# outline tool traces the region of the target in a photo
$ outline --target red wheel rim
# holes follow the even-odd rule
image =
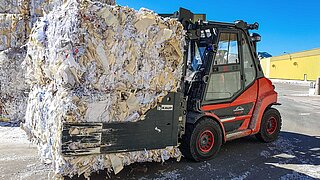
[[[268,134],[272,134],[276,131],[277,127],[277,121],[275,117],[271,117],[267,122],[267,132]]]
[[[214,144],[214,136],[212,132],[208,130],[204,130],[206,131],[202,132],[198,140],[198,146],[201,151],[207,153],[205,152],[209,152],[212,148]]]

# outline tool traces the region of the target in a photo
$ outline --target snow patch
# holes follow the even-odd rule
[[[311,113],[299,113],[300,116],[310,116]]]
[[[313,149],[309,149],[312,151],[320,151],[320,148],[311,148]]]
[[[288,164],[270,163],[264,163],[270,165],[271,165],[282,168],[292,170],[299,173],[305,174],[313,178],[319,179],[320,177],[320,165],[316,165],[300,164]],[[291,179],[293,178],[288,178]]]
[[[27,139],[27,137],[25,133],[21,128],[17,127],[0,127],[0,144],[4,144],[8,143],[13,144],[11,143],[18,144],[30,144],[30,143]]]
[[[275,155],[272,157],[281,158],[287,158],[285,159],[295,158],[296,156],[284,153],[280,153],[282,154]]]
[[[270,155],[271,155],[269,151],[262,151],[260,154],[260,156],[262,156],[266,158],[270,157]]]
[[[232,178],[231,180],[242,180],[247,178],[251,173],[248,171],[247,170],[244,174],[240,175],[237,177]]]
[[[278,179],[282,180],[295,179],[307,180],[312,179],[314,179],[310,177],[305,175],[300,174],[296,172],[291,173],[293,174],[287,174],[283,176],[282,176]]]
[[[176,179],[184,179],[179,176],[181,176],[178,172],[177,174],[177,170],[176,170],[169,172],[164,172],[160,174],[164,177],[159,178],[155,178],[155,180],[164,180],[171,179],[169,180]]]

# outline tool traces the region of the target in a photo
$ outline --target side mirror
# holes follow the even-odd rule
[[[261,41],[261,36],[257,33],[252,33],[250,36],[252,43],[253,41],[255,51],[257,51],[257,43]]]
[[[257,33],[252,33],[250,36],[252,41],[255,42],[260,42],[261,40],[261,36]]]

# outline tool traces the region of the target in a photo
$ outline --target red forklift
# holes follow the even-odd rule
[[[258,23],[248,24],[241,20],[229,23],[206,21],[205,14],[194,14],[186,9],[181,8],[175,14],[161,14],[161,16],[176,18],[182,23],[186,32],[186,40],[183,77],[178,92],[170,92],[155,108],[148,111],[143,121],[133,122],[103,123],[65,123],[63,127],[62,146],[62,152],[64,156],[77,156],[95,154],[103,154],[143,150],[160,149],[170,146],[179,146],[184,156],[195,161],[202,161],[210,159],[218,153],[222,144],[234,139],[254,135],[263,142],[271,142],[277,139],[282,123],[279,111],[273,108],[277,104],[277,94],[274,87],[269,79],[265,78],[256,51],[256,44],[262,38],[256,33],[249,34],[249,31],[258,29]],[[90,129],[91,134],[81,135],[70,134],[69,130],[74,128]],[[86,146],[79,146],[79,149],[71,149],[70,144],[74,142],[82,143]]]

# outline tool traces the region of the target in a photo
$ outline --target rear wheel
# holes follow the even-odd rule
[[[220,127],[217,122],[213,120],[208,118],[200,119],[199,122],[195,124],[187,124],[186,128],[186,132],[182,139],[181,150],[184,156],[189,159],[196,161],[202,161],[210,159],[218,153],[222,144],[222,132]]]
[[[261,124],[260,130],[258,134],[256,134],[256,136],[260,141],[265,142],[271,142],[276,140],[277,139],[280,132],[281,127],[282,123],[281,116],[278,110],[277,110],[273,108],[270,108],[265,111],[265,112],[262,119]]]

